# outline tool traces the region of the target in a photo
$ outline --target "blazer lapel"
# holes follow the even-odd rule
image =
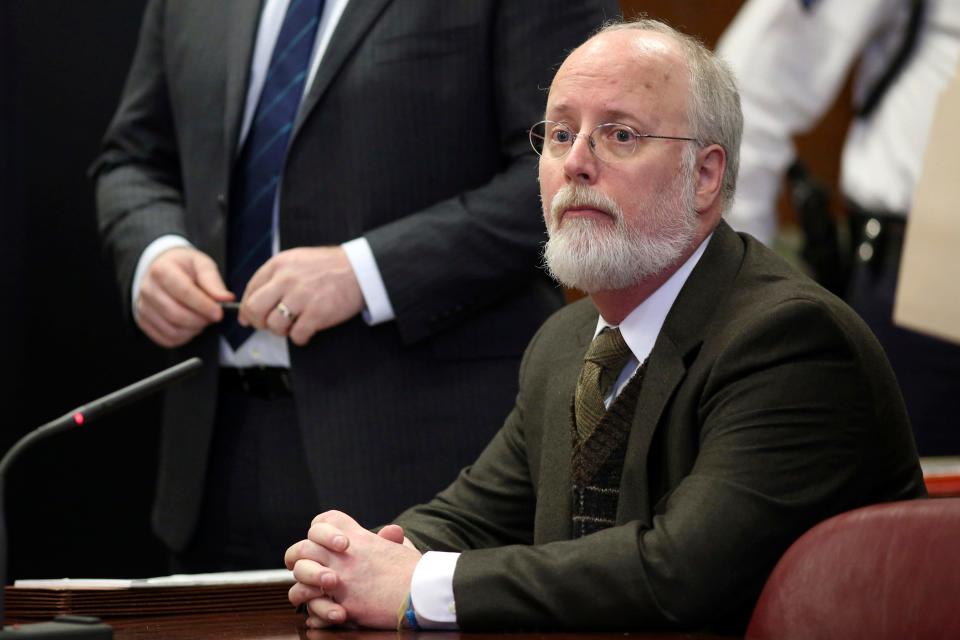
[[[725,222],[721,221],[701,259],[684,285],[666,319],[652,351],[628,442],[617,512],[617,522],[624,522],[639,518],[649,524],[651,519],[646,461],[656,428],[669,428],[660,424],[662,415],[675,390],[685,377],[690,358],[694,357],[709,328],[709,322],[718,302],[725,297],[740,267],[744,253],[743,243],[736,234]]]
[[[572,446],[571,422],[574,390],[583,362],[583,357],[593,337],[597,322],[597,315],[595,310],[573,336],[579,348],[568,352],[565,360],[556,362],[556,378],[552,380],[552,388],[544,407],[544,432],[542,440],[544,448],[541,454],[537,506],[535,521],[535,544],[569,539],[571,534],[572,500],[571,468]]]
[[[291,140],[296,137],[305,120],[316,105],[352,52],[371,28],[391,0],[356,0],[348,3],[323,56],[312,84],[297,115],[291,136]]]
[[[226,49],[227,70],[226,77],[226,101],[224,113],[225,148],[227,152],[228,161],[231,165],[236,156],[239,131],[245,107],[251,61],[262,4],[261,0],[231,0],[227,18],[228,22]]]
[[[639,518],[649,525],[650,504],[647,484],[646,461],[652,438],[667,403],[684,377],[686,369],[682,356],[675,344],[661,332],[650,357],[646,374],[643,381],[629,438],[621,480],[620,493],[617,509],[617,522],[624,522]]]

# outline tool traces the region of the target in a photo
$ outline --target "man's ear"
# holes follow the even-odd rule
[[[695,196],[694,205],[697,213],[705,213],[720,202],[724,175],[726,164],[726,154],[724,148],[717,144],[711,144],[699,150],[697,154],[695,181]]]

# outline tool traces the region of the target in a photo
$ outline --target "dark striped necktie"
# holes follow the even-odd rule
[[[607,328],[595,337],[587,352],[575,392],[574,412],[578,440],[585,441],[600,422],[606,411],[604,399],[623,368],[633,354],[622,336],[619,328],[613,329]]]
[[[304,90],[324,0],[291,0],[273,50],[255,113],[233,174],[228,222],[227,283],[228,289],[240,297],[248,282],[257,269],[270,258],[272,251],[273,208],[291,133]],[[253,329],[240,326],[232,314],[224,325],[224,335],[235,351],[252,334]]]

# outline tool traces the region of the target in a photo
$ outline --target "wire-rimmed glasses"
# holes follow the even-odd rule
[[[586,136],[591,149],[598,158],[607,162],[614,162],[632,157],[640,146],[640,140],[657,139],[699,142],[696,138],[638,133],[632,126],[619,123],[605,123],[597,126]],[[528,132],[531,145],[538,155],[555,159],[562,158],[569,152],[577,138],[584,134],[575,133],[565,123],[545,120],[533,125]]]

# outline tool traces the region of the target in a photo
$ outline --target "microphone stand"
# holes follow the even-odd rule
[[[0,460],[0,626],[5,619],[5,605],[7,542],[5,523],[5,480],[7,470],[21,453],[38,442],[51,436],[86,423],[129,403],[136,401],[173,383],[196,373],[203,366],[200,358],[192,358],[69,412],[28,433],[14,444]],[[113,634],[110,626],[100,622],[98,618],[84,616],[69,615],[56,617],[54,621],[0,627],[0,640],[23,638],[38,640],[61,638],[92,640],[112,640]]]

